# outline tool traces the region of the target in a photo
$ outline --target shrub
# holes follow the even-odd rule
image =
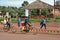
[[[36,9],[31,9],[30,14],[33,15],[38,15],[38,10]]]
[[[48,9],[43,9],[42,11],[42,15],[47,16],[49,13]]]

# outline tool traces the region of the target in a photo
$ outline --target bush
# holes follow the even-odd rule
[[[25,15],[25,11],[23,10],[19,10],[18,12],[18,16]]]
[[[42,15],[47,16],[49,13],[48,9],[43,9],[42,11]]]
[[[33,15],[38,15],[38,10],[36,9],[31,9],[30,14]]]

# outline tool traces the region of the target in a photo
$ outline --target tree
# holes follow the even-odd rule
[[[42,11],[42,15],[44,15],[47,19],[47,16],[49,13],[48,9],[43,9]]]
[[[38,10],[36,9],[31,9],[31,10],[30,14],[33,15],[38,15]]]
[[[8,11],[11,17],[14,17],[15,15],[15,10],[11,9],[8,10],[10,11]]]
[[[29,4],[27,1],[25,1],[22,3],[22,7],[23,7]]]
[[[8,11],[8,8],[4,6],[2,6],[1,11],[3,15]]]
[[[25,14],[24,10],[19,10],[18,12],[18,16],[25,15]]]

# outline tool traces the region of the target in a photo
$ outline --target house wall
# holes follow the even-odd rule
[[[60,14],[60,10],[58,9],[56,9],[51,12],[51,13],[57,16],[59,16]]]
[[[55,10],[55,15],[58,16],[60,15],[60,10],[56,9]]]

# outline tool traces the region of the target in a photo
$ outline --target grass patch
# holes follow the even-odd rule
[[[47,19],[47,22],[53,22],[53,20],[51,19]]]
[[[4,20],[4,18],[0,18],[0,22]]]
[[[17,22],[17,18],[12,18],[11,21],[13,22]]]
[[[30,19],[31,22],[41,22],[41,19]],[[51,19],[47,19],[46,22],[53,22],[53,20]]]
[[[60,19],[60,16],[56,16],[56,19]]]
[[[41,19],[30,19],[30,22],[41,22]],[[17,18],[12,18],[11,21],[13,22],[17,22]],[[53,20],[51,19],[47,19],[47,22],[53,22]],[[0,22],[4,20],[3,18],[0,18]],[[60,20],[57,20],[57,22],[60,22]]]
[[[30,19],[30,22],[41,22],[41,20],[39,19]]]
[[[56,22],[60,22],[60,19],[56,19]]]

